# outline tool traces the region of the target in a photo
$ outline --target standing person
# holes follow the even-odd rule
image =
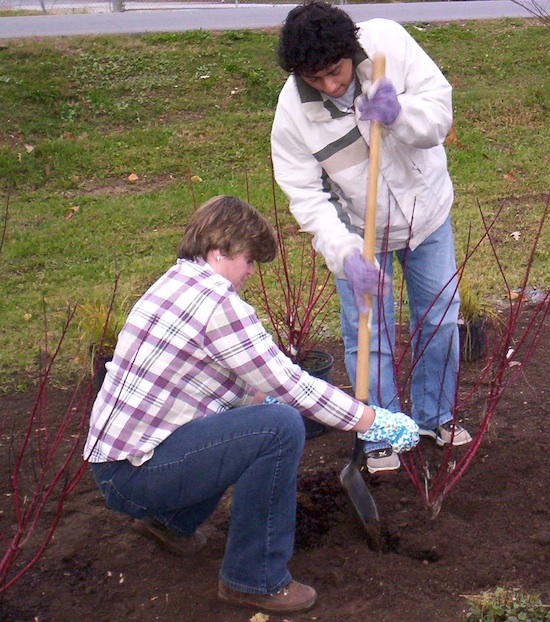
[[[365,294],[376,296],[373,301],[369,402],[396,412],[401,410],[393,366],[394,341],[393,253],[401,264],[408,292],[414,365],[411,386],[412,416],[420,427],[420,434],[435,439],[438,444],[462,445],[471,441],[469,433],[452,419],[460,351],[457,322],[459,306],[453,236],[449,214],[454,196],[443,144],[452,123],[451,86],[431,58],[398,23],[379,18],[355,25],[345,11],[316,0],[291,9],[280,33],[279,64],[290,74],[280,94],[272,129],[272,154],[276,181],[289,198],[291,212],[303,229],[313,235],[313,244],[335,276],[341,305],[341,320],[347,371],[353,386],[356,375],[359,312],[366,313]],[[376,235],[377,262],[380,270],[362,257],[368,170],[370,120],[381,123],[381,136]],[[397,469],[401,463],[389,445],[368,443],[365,448],[369,472]],[[382,52],[386,59],[386,77],[372,84],[372,58]]]
[[[221,196],[209,200],[192,215],[179,246],[177,263],[155,282],[134,306],[121,332],[103,384],[93,406],[84,455],[109,508],[134,517],[136,530],[175,553],[186,556],[200,550],[207,540],[199,528],[216,507],[224,493],[233,485],[231,517],[217,595],[224,601],[280,613],[308,610],[316,601],[316,590],[293,580],[286,566],[293,553],[295,527],[297,470],[306,437],[301,414],[340,429],[362,432],[374,440],[385,439],[397,451],[409,450],[418,440],[417,425],[407,416],[364,405],[342,391],[306,373],[282,353],[260,323],[253,308],[237,295],[257,262],[268,262],[275,258],[277,246],[274,229],[256,209],[235,197]]]

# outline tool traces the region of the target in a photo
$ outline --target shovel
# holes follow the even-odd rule
[[[356,435],[351,461],[344,468],[340,475],[340,481],[351,501],[365,532],[369,547],[373,550],[380,550],[382,542],[381,525],[375,501],[363,478],[360,468],[364,453],[363,448],[366,443]],[[370,145],[367,197],[365,216],[365,226],[363,256],[374,264],[377,197],[377,188],[379,161],[380,131],[379,123],[372,121],[370,129]],[[360,315],[359,324],[356,387],[354,396],[367,404],[369,388],[369,364],[372,312],[372,297],[369,295],[365,297],[369,308],[368,313]],[[373,82],[385,75],[385,56],[378,54],[373,58]]]

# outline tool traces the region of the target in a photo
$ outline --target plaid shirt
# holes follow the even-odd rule
[[[254,309],[240,298],[229,281],[216,273],[206,264],[179,259],[143,296],[132,310],[120,334],[112,362],[108,363],[106,377],[92,409],[90,428],[84,451],[84,458],[93,463],[128,459],[136,467],[151,458],[155,447],[180,426],[192,420],[250,404],[254,393],[261,391],[295,407],[304,415],[340,429],[349,430],[357,423],[362,413],[362,404],[347,394],[302,370],[280,351],[258,319]]]

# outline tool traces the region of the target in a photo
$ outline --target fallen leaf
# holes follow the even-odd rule
[[[510,361],[508,364],[509,367],[511,368],[516,367],[521,365],[521,362],[517,361]]]
[[[509,295],[509,299],[511,300],[515,300],[519,298],[519,294],[515,292],[511,292]]]
[[[503,175],[504,179],[510,182],[514,182],[515,180],[515,176],[514,172],[511,172]]]
[[[255,614],[250,618],[249,622],[268,622],[270,619],[269,615],[259,612]]]
[[[27,144],[24,145],[24,146],[27,153],[32,153],[34,151],[35,147],[31,145]]]
[[[445,141],[446,144],[455,144],[458,140],[456,129],[453,125],[447,135]]]
[[[77,206],[74,206],[70,207],[68,212],[65,214],[64,219],[67,220],[71,218],[79,211],[79,207]]]
[[[191,178],[191,181],[194,182],[202,182],[203,180],[202,178],[197,175],[193,175]]]
[[[32,318],[32,314],[28,313],[27,313],[23,316],[23,320],[26,322],[29,322]]]
[[[519,231],[515,231],[511,233],[510,232],[510,237],[514,238],[516,241],[519,240],[520,236],[521,236],[521,232]]]
[[[128,181],[133,182],[137,181],[139,178],[137,174],[133,173],[131,173],[128,177]]]
[[[465,149],[465,146],[458,140],[458,136],[455,125],[453,125],[450,130],[446,137],[445,142],[446,145],[454,145],[458,148]]]

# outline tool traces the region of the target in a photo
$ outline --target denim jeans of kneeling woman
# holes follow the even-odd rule
[[[109,508],[136,518],[153,517],[179,535],[190,535],[211,515],[226,490],[233,485],[230,523],[220,578],[228,587],[253,594],[275,593],[292,580],[287,565],[293,553],[296,512],[296,490],[297,470],[304,446],[304,424],[298,411],[286,405],[270,404],[231,409],[223,413],[192,421],[180,427],[156,448],[151,459],[137,468],[127,461],[91,464],[92,472]]]

